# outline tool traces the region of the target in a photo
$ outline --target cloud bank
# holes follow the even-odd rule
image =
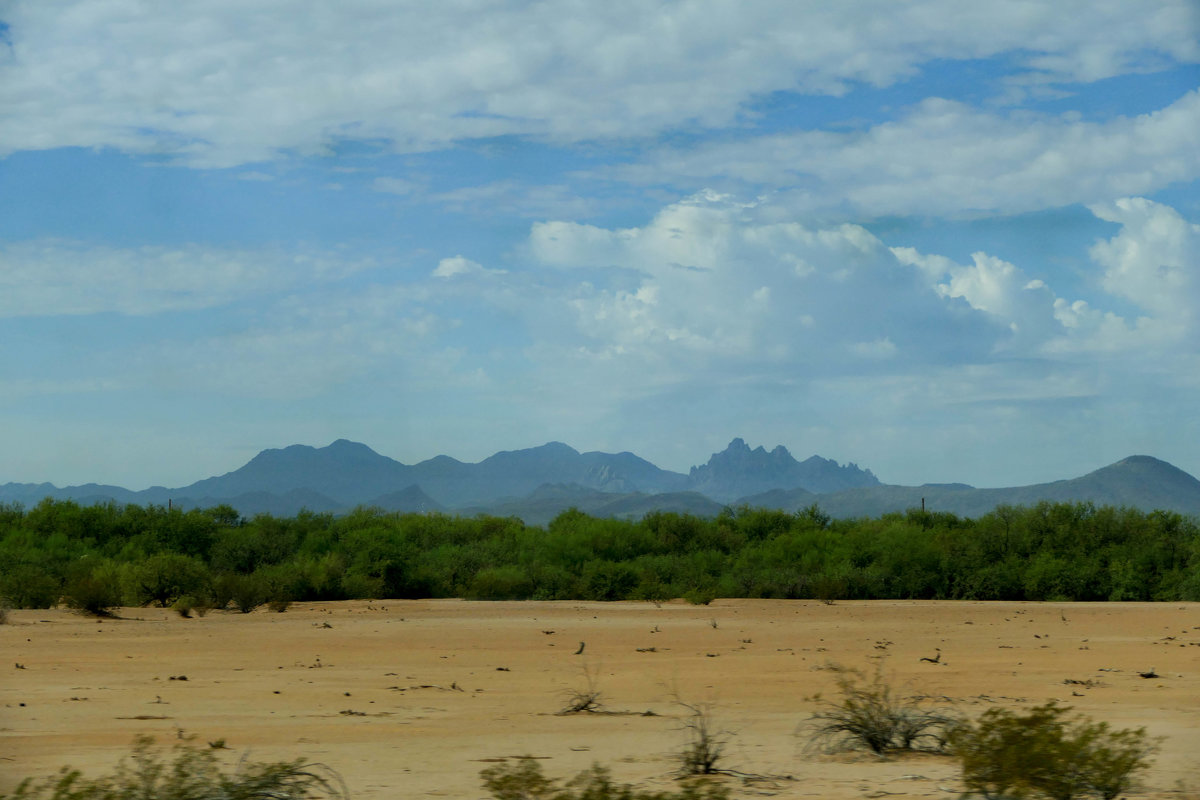
[[[1198,8],[1188,0],[974,4],[937,0],[916,3],[830,4],[822,2],[635,2],[559,5],[462,0],[408,7],[354,0],[322,8],[287,0],[213,0],[200,5],[136,0],[76,3],[19,0],[4,5],[8,44],[0,50],[0,155],[26,149],[106,147],[204,166],[232,166],[298,154],[322,154],[344,141],[379,142],[387,149],[412,153],[475,138],[514,135],[566,142],[648,136],[684,127],[716,128],[739,124],[757,100],[776,92],[839,95],[858,85],[885,87],[911,77],[930,61],[1003,57],[1013,62],[1015,86],[1085,81],[1200,60]]]

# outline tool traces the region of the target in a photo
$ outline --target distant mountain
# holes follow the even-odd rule
[[[596,452],[581,453],[562,443],[553,442],[530,449],[499,452],[452,475],[447,474],[438,478],[417,474],[415,481],[433,497],[453,508],[494,502],[500,499],[525,496],[544,484],[565,483],[605,492],[623,492],[636,491],[659,492],[682,488],[686,480],[684,476],[663,470],[631,453],[608,454]]]
[[[742,497],[772,490],[801,488],[814,493],[823,493],[856,487],[878,486],[880,481],[868,470],[862,470],[853,463],[841,467],[834,461],[815,456],[799,463],[784,446],[778,446],[768,453],[762,446],[752,449],[740,438],[735,438],[723,452],[714,454],[705,465],[691,468],[688,488],[723,502],[731,502]]]
[[[352,506],[415,483],[410,477],[412,468],[377,453],[365,445],[340,439],[321,449],[303,445],[294,445],[281,449],[265,449],[239,469],[224,475],[199,481],[178,490],[183,496],[229,498],[253,492],[280,494],[300,488],[318,492],[342,504]]]
[[[548,484],[540,487],[526,497],[508,500],[500,503],[462,510],[467,514],[484,513],[497,516],[516,516],[531,525],[545,525],[564,511],[573,508],[593,516],[638,519],[653,511],[668,511],[706,517],[716,516],[725,506],[697,492],[669,492],[649,494],[639,492],[625,493],[604,492],[572,484]]]
[[[446,511],[445,507],[433,500],[418,486],[414,484],[404,489],[386,494],[376,498],[367,505],[381,508],[387,511],[407,513],[420,513],[441,512]]]
[[[523,450],[499,452],[477,463],[467,463],[442,455],[410,466],[381,455],[363,444],[340,439],[323,448],[298,445],[263,451],[237,470],[174,489],[155,487],[140,492],[99,484],[59,488],[49,484],[8,483],[0,487],[0,502],[18,502],[30,508],[46,497],[89,503],[109,502],[204,507],[227,503],[246,516],[261,513],[291,517],[301,510],[340,513],[362,504],[403,512],[485,513],[520,517],[532,524],[543,524],[571,506],[597,516],[637,517],[656,509],[706,516],[716,515],[725,504],[797,510],[815,503],[833,517],[873,516],[920,506],[967,516],[980,516],[1000,504],[1030,505],[1040,501],[1090,501],[1100,505],[1127,505],[1145,510],[1164,509],[1200,516],[1200,481],[1178,468],[1148,456],[1133,456],[1079,478],[1021,487],[980,490],[961,483],[912,487],[881,484],[871,471],[816,456],[798,462],[784,447],[752,449],[739,437],[686,475],[661,469],[632,453],[579,452],[558,441]]]
[[[603,491],[664,491],[682,487],[687,478],[661,469],[632,454],[579,453],[565,444],[555,442],[525,450],[500,452],[474,465],[442,455],[410,466],[378,454],[364,444],[341,439],[323,448],[300,445],[262,451],[240,469],[174,490],[175,496],[229,498],[255,493],[281,494],[301,488],[319,493],[342,507],[366,504],[427,510],[467,507],[525,495],[547,482],[571,482]],[[122,490],[108,494],[122,502],[139,502],[139,494]],[[412,487],[423,494],[420,498],[396,495]]]
[[[1146,510],[1168,510],[1200,517],[1200,480],[1166,462],[1147,456],[1132,456],[1078,478],[1019,487],[979,489],[963,484],[942,484],[911,487],[887,485],[856,488],[814,497],[808,494],[772,493],[743,498],[742,502],[752,505],[794,510],[810,505],[815,499],[826,513],[839,518],[871,516],[925,506],[926,510],[951,512],[961,516],[978,517],[1003,504],[1029,506],[1044,500],[1054,502],[1091,502],[1097,505],[1127,506]]]

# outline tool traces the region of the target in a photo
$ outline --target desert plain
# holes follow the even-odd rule
[[[167,609],[125,608],[113,619],[96,619],[61,609],[10,611],[0,630],[0,794],[27,777],[49,776],[66,764],[93,776],[109,773],[142,733],[168,748],[178,743],[215,749],[224,762],[305,759],[335,768],[356,800],[403,797],[486,798],[478,772],[506,758],[534,755],[548,776],[568,778],[596,762],[610,767],[615,779],[661,790],[675,788],[679,754],[687,742],[688,707],[704,709],[727,742],[721,765],[739,774],[722,777],[735,797],[817,798],[955,798],[962,790],[956,763],[948,757],[914,754],[881,759],[864,753],[827,754],[809,746],[805,720],[836,692],[837,665],[871,671],[878,659],[899,691],[937,697],[970,718],[997,704],[1020,711],[1053,699],[1117,728],[1144,727],[1160,744],[1135,796],[1200,798],[1200,604],[717,600],[706,606],[682,603],[484,602],[422,600],[294,604],[284,613],[215,611],[185,619]],[[573,692],[598,690],[602,713],[560,714]]]

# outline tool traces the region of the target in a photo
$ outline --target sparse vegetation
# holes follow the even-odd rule
[[[1033,708],[1024,714],[1001,708],[988,709],[975,723],[958,727],[950,736],[953,752],[961,762],[963,782],[968,792],[993,800],[1029,797],[1062,800],[1090,797],[1112,800],[1132,789],[1138,773],[1147,768],[1153,745],[1142,728],[1113,730],[1105,723],[1070,715],[1070,708],[1052,702]]]
[[[0,800],[312,800],[319,798],[348,799],[348,793],[339,775],[328,767],[299,760],[267,763],[240,762],[234,772],[224,772],[213,749],[200,749],[185,745],[174,747],[172,759],[165,759],[155,748],[150,737],[138,737],[131,756],[118,765],[113,774],[96,778],[85,778],[80,771],[64,767],[56,776],[42,780],[26,779],[9,795],[0,795]]]
[[[707,704],[691,704],[676,700],[676,704],[687,712],[683,722],[686,739],[683,749],[677,754],[680,776],[710,775],[726,772],[720,765],[724,756],[725,747],[733,733],[719,729],[715,723],[712,707]]]
[[[727,800],[730,792],[720,784],[698,780],[685,782],[677,792],[645,790],[632,785],[615,783],[608,769],[597,764],[573,778],[565,784],[545,776],[539,763],[533,757],[522,757],[511,763],[506,762],[484,769],[480,774],[484,786],[495,800]]]
[[[884,671],[884,659],[878,659],[873,673],[868,676],[861,671],[835,665],[838,698],[824,701],[821,710],[814,713],[804,727],[812,744],[829,752],[862,749],[881,755],[891,751],[914,750],[944,753],[950,735],[958,725],[958,718],[950,709],[934,706],[927,697],[919,695],[902,695],[889,681]]]

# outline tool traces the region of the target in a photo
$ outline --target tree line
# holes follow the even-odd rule
[[[1047,502],[1028,507],[1000,506],[977,519],[917,509],[871,518],[831,520],[816,504],[794,513],[750,507],[728,508],[713,519],[660,511],[635,521],[593,517],[572,508],[543,527],[527,525],[517,518],[394,513],[364,506],[344,515],[303,512],[287,519],[263,514],[244,519],[229,505],[193,510],[111,503],[92,505],[48,498],[32,508],[0,503],[0,597],[11,606],[33,608],[65,603],[91,612],[128,604],[251,610],[267,602],[399,598],[662,600],[681,597],[699,603],[718,597],[817,599],[1113,600],[1200,600],[1200,528],[1196,519],[1171,512]]]

